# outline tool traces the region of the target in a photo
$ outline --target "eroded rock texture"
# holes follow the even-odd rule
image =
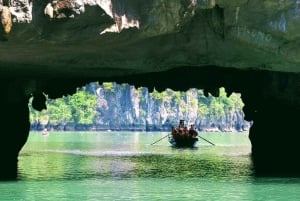
[[[2,92],[2,107],[9,118],[14,113],[21,126],[12,131],[1,140],[1,150],[3,160],[15,165],[17,154],[26,140],[28,134],[26,105],[30,95],[37,98],[36,109],[44,108],[42,93],[47,93],[51,99],[76,92],[76,88],[92,81],[118,81],[162,90],[168,87],[177,90],[185,90],[192,87],[204,88],[206,93],[210,92],[214,95],[218,95],[218,87],[224,86],[228,92],[241,92],[245,106],[244,110],[247,120],[254,120],[249,136],[253,147],[252,152],[254,165],[257,175],[300,175],[300,169],[297,161],[300,151],[297,145],[299,138],[296,119],[289,114],[298,114],[300,107],[299,54],[300,4],[298,0],[281,0],[275,1],[257,0],[86,0],[31,1],[9,0],[0,0],[2,10],[1,17],[2,26],[0,40],[0,70]],[[6,31],[3,16],[3,8],[9,8],[13,22],[10,31]],[[0,174],[5,175],[9,168],[1,164]],[[10,126],[9,121],[0,122],[6,132]],[[2,148],[9,143],[10,150]]]

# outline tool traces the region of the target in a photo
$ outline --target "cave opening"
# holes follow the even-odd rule
[[[168,88],[160,92],[155,89],[155,87],[151,90],[145,87],[136,87],[126,83],[120,84],[113,82],[104,82],[100,84],[96,82],[92,82],[83,87],[77,88],[75,94],[51,100],[47,98],[46,103],[47,111],[44,107],[40,106],[41,112],[34,111],[31,99],[29,106],[31,126],[31,141],[39,141],[42,137],[41,146],[48,147],[53,145],[47,143],[47,136],[54,136],[65,135],[70,136],[70,133],[78,133],[77,135],[82,136],[86,132],[99,136],[100,134],[117,136],[122,135],[127,136],[124,140],[129,143],[127,138],[131,139],[131,135],[128,136],[128,131],[135,134],[133,147],[138,147],[143,146],[138,143],[146,143],[140,139],[144,139],[140,135],[153,136],[147,143],[148,145],[159,138],[161,139],[159,133],[164,136],[171,131],[171,127],[178,124],[179,119],[185,119],[187,124],[195,124],[199,133],[199,144],[196,151],[199,149],[199,154],[209,153],[210,145],[216,145],[222,152],[222,154],[242,155],[242,160],[246,165],[245,169],[250,173],[251,163],[247,162],[245,158],[250,152],[250,142],[248,138],[248,132],[251,126],[251,122],[244,120],[244,115],[242,110],[244,105],[242,101],[239,93],[234,93],[228,94],[223,87],[211,93],[206,90],[191,88],[185,91],[175,91]],[[70,145],[60,139],[55,139],[65,147],[63,151],[58,145],[58,150],[51,150],[54,152],[61,151],[70,153],[74,153],[74,148],[70,149]],[[166,138],[151,149],[155,150],[162,145],[165,154],[172,150]],[[86,154],[90,153],[102,155],[100,147],[105,146],[104,142],[97,141],[99,150],[88,150]],[[216,161],[208,161],[207,165],[216,163],[222,167],[227,164],[221,157]],[[115,137],[110,146],[115,147],[119,142]],[[101,119],[99,116],[89,117],[96,113],[101,114]],[[228,164],[237,165],[229,158]],[[236,147],[236,150],[227,149],[227,147]],[[122,151],[118,154],[123,154],[128,152],[128,150]],[[47,135],[42,132],[47,128]],[[113,149],[105,152],[116,152]],[[204,152],[200,151],[204,146]],[[83,154],[79,148],[79,154]],[[162,160],[161,163],[169,163]],[[90,135],[86,134],[88,140]],[[142,109],[147,109],[148,113]],[[69,143],[73,139],[68,139]],[[83,113],[90,114],[85,116]],[[211,143],[212,140],[215,144]]]
[[[201,89],[191,88],[185,91],[175,91],[168,88],[162,91],[157,91],[154,87],[151,91],[145,87],[137,87],[127,84],[118,84],[114,82],[105,82],[101,83],[93,82],[78,88],[74,94],[55,99],[49,99],[46,93],[40,100],[46,99],[46,105],[35,103],[31,100],[29,104],[31,127],[29,141],[24,147],[19,165],[21,169],[20,179],[37,179],[45,177],[54,178],[59,177],[71,179],[67,176],[75,174],[71,177],[81,179],[85,177],[107,177],[106,171],[113,175],[128,177],[136,176],[148,178],[150,174],[165,177],[177,177],[173,172],[172,167],[182,172],[181,177],[188,177],[196,166],[198,170],[193,177],[207,177],[211,178],[218,177],[242,177],[251,175],[250,148],[248,133],[251,123],[244,120],[242,109],[244,105],[239,94],[235,93],[228,94],[222,86],[214,95]],[[173,149],[166,139],[152,145],[151,143],[166,136],[172,125],[176,125],[181,118],[186,118],[188,123],[195,123],[199,132],[199,145],[193,149]],[[93,110],[103,115],[104,121],[96,118],[98,122],[113,121],[127,117],[123,121],[130,125],[121,124],[122,128],[114,126],[108,122],[101,125],[89,124],[85,115],[81,117],[82,122],[86,121],[86,126],[82,123],[76,127],[75,123],[67,124],[68,117],[75,116],[79,119],[79,115],[82,109],[91,115],[94,113],[87,107],[101,107]],[[134,129],[130,116],[141,112],[134,111],[138,104],[141,109],[146,102],[152,107],[146,106],[150,111],[155,110],[152,122],[158,124],[149,126],[150,131],[146,129],[147,125],[134,124]],[[98,169],[87,169],[84,176],[79,172],[92,162],[84,157],[87,156],[100,164]],[[74,168],[69,174],[64,175],[63,166],[69,167],[67,164],[73,164]],[[43,152],[43,156],[33,160],[35,153]],[[215,142],[215,147],[200,138],[203,138]],[[132,169],[137,164],[138,168],[131,172],[127,169],[129,165]],[[41,112],[34,111],[33,105],[38,106]],[[46,128],[49,133],[45,136],[42,131]],[[106,160],[115,165],[107,166]],[[96,102],[101,105],[92,103],[96,95]],[[133,160],[135,165],[131,164],[127,160]],[[155,117],[158,113],[164,117]],[[136,116],[132,122],[138,122]],[[61,122],[54,118],[62,118]],[[68,104],[74,108],[67,108]],[[175,156],[170,159],[170,154]],[[176,107],[176,111],[170,109]],[[54,171],[60,169],[59,173]],[[37,169],[46,166],[41,170]],[[197,113],[201,114],[201,119]],[[152,154],[147,153],[151,150]],[[174,166],[170,167],[171,162]],[[119,138],[123,139],[124,143]]]
[[[177,125],[180,119],[184,119],[188,125],[195,124],[197,129],[201,131],[230,132],[238,132],[249,131],[252,122],[245,121],[243,112],[244,104],[239,93],[227,93],[224,87],[218,89],[211,92],[201,89],[191,88],[185,91],[177,91],[167,88],[163,91],[159,91],[154,87],[152,90],[145,87],[136,87],[125,83],[119,84],[115,82],[104,82],[100,84],[97,82],[93,82],[82,87],[78,88],[75,94],[56,99],[49,99],[47,94],[41,94],[33,98],[40,99],[41,103],[31,100],[29,106],[30,114],[31,130],[39,131],[45,129],[49,130],[68,131],[94,131],[117,130],[140,131],[170,131],[172,126]]]
[[[17,80],[8,77],[1,80],[4,97],[1,101],[3,108],[3,113],[7,116],[2,123],[5,133],[11,133],[8,135],[3,135],[4,139],[1,147],[3,155],[3,161],[8,161],[7,164],[2,166],[2,172],[9,172],[10,178],[16,176],[17,162],[18,154],[22,147],[26,142],[29,134],[30,124],[28,105],[28,101],[31,94],[34,98],[32,104],[41,110],[45,107],[45,101],[43,93],[47,94],[49,99],[55,99],[68,94],[72,94],[76,93],[76,87],[83,86],[93,80],[101,80],[101,82],[110,82],[113,80],[117,83],[130,83],[138,88],[142,86],[161,92],[168,88],[178,91],[186,91],[191,88],[203,89],[204,96],[209,93],[216,97],[219,88],[223,86],[227,94],[234,92],[240,93],[244,104],[243,109],[245,120],[253,123],[249,131],[249,138],[251,142],[251,154],[255,171],[260,176],[295,176],[299,175],[299,165],[295,160],[299,151],[298,144],[299,138],[297,126],[297,120],[293,116],[297,116],[299,111],[297,95],[298,87],[297,75],[290,73],[285,74],[265,71],[242,71],[234,69],[227,69],[212,66],[205,68],[204,66],[201,70],[191,67],[184,67],[162,72],[110,78],[103,78],[75,79],[74,77],[64,78],[44,78],[40,80],[33,80],[29,77],[23,78],[20,76]],[[184,82],[180,79],[182,74],[189,72],[189,77]],[[5,179],[7,174],[2,175]]]

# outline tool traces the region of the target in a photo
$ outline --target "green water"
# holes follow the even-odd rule
[[[19,157],[19,181],[0,182],[0,200],[68,200],[72,201],[97,200],[218,200],[263,200],[281,200],[285,201],[300,200],[300,178],[256,178],[252,176],[250,153],[250,144],[247,134],[239,134],[229,133],[199,134],[205,138],[217,145],[213,146],[200,138],[197,149],[176,149],[172,148],[166,138],[153,145],[150,144],[165,136],[167,133],[100,132],[72,133],[52,133],[48,136],[43,136],[39,133],[31,133],[28,142],[22,150]]]

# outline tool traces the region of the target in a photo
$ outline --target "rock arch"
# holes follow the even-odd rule
[[[296,159],[300,153],[297,120],[300,108],[299,45],[299,10],[297,1],[279,1],[270,3],[258,0],[249,1],[221,0],[163,0],[113,0],[89,1],[85,4],[79,0],[70,2],[72,14],[67,18],[49,20],[44,14],[44,10],[49,2],[40,2],[12,0],[0,2],[9,8],[13,22],[10,32],[0,37],[0,67],[2,119],[0,123],[2,129],[0,145],[1,160],[0,171],[1,178],[16,178],[18,152],[26,141],[29,127],[27,101],[33,94],[37,99],[37,108],[43,108],[41,93],[45,92],[53,98],[74,93],[77,87],[93,81],[114,81],[163,90],[168,87],[177,90],[186,90],[192,87],[205,89],[205,91],[215,93],[219,87],[225,87],[229,92],[240,92],[245,105],[244,110],[247,119],[254,122],[249,135],[252,145],[252,153],[255,171],[259,175],[300,175],[300,169]],[[121,25],[116,33],[102,32],[114,24]],[[125,25],[132,22],[134,26]]]

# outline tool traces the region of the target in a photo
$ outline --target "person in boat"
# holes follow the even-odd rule
[[[184,120],[180,120],[179,122],[179,126],[177,127],[182,127],[183,129],[184,125]]]
[[[189,134],[189,129],[185,126],[183,130],[183,134],[184,136],[188,136]]]
[[[177,140],[181,140],[184,136],[184,120],[180,120],[178,127],[174,128],[176,127],[172,127],[172,134],[174,139]]]
[[[190,127],[189,132],[189,136],[190,136],[194,138],[198,136],[198,132],[197,132],[194,124],[193,123]]]
[[[178,127],[179,133],[182,134],[184,133],[184,120],[180,120]]]

